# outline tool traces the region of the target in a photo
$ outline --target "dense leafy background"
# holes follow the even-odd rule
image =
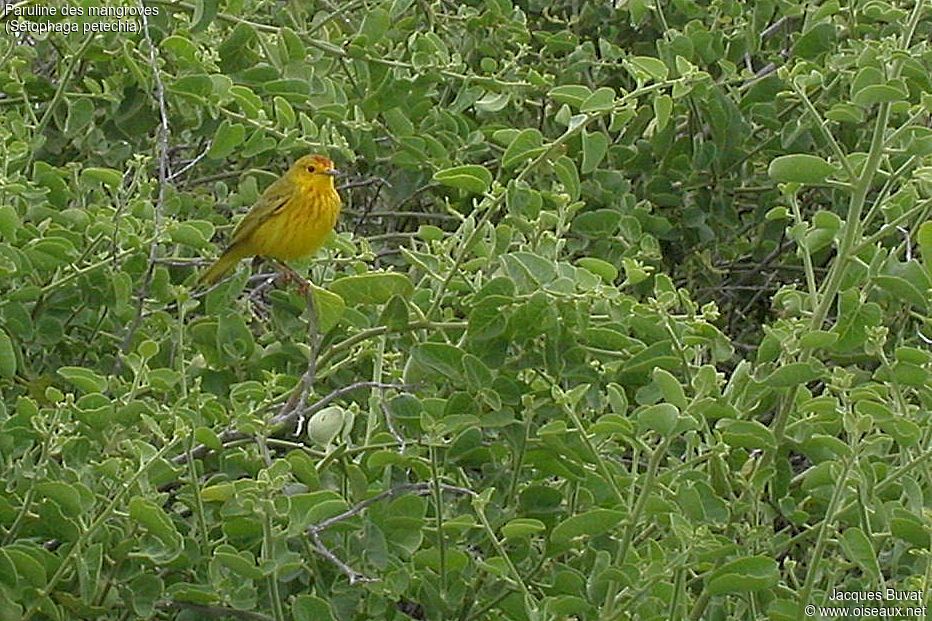
[[[148,0],[158,10],[140,33],[0,37],[0,590],[1,619],[459,619],[797,619],[803,604],[824,602],[828,591],[893,589],[931,593],[930,533],[932,205],[930,13],[917,1],[626,2],[385,0],[381,1]],[[192,288],[193,276],[267,184],[296,156],[325,151],[351,173],[339,233],[318,257],[295,264],[316,284],[317,331],[298,289],[275,281],[269,265],[241,266],[235,277],[207,293]],[[296,436],[293,419],[299,410],[312,419]]]

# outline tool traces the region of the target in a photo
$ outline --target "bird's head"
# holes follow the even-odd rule
[[[316,189],[332,189],[334,185],[334,180],[340,173],[336,170],[332,161],[323,155],[307,155],[298,159],[292,166],[288,174],[302,185]]]

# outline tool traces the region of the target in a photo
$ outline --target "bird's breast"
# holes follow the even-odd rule
[[[286,205],[278,216],[271,218],[258,233],[259,254],[281,260],[290,260],[310,255],[320,248],[330,231],[334,228],[340,209],[340,199],[335,191],[325,192],[312,192],[301,193]]]

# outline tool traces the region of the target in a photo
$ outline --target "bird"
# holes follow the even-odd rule
[[[283,262],[307,256],[319,249],[336,224],[342,202],[335,185],[335,178],[340,174],[330,159],[323,155],[311,154],[297,159],[289,170],[266,189],[252,208],[236,227],[225,250],[214,263],[200,274],[197,282],[199,286],[215,284],[242,259],[253,255]]]

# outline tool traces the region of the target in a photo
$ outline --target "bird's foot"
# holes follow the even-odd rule
[[[298,291],[302,296],[307,297],[311,290],[311,283],[297,272],[293,269],[283,263],[276,262],[276,268],[279,273],[280,283],[285,286],[294,283]]]

